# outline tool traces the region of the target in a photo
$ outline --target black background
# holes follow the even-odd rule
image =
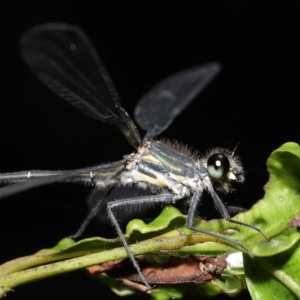
[[[238,151],[248,172],[246,182],[233,197],[235,202],[249,208],[262,194],[262,187],[266,181],[265,162],[270,153],[284,142],[291,141],[298,142],[300,138],[299,129],[299,32],[300,26],[296,2],[268,1],[241,2],[237,1],[93,1],[10,1],[1,1],[0,49],[1,53],[0,141],[0,171],[5,172],[35,169],[74,169],[119,159],[133,150],[119,131],[111,126],[95,122],[62,101],[36,80],[20,57],[18,50],[18,39],[25,30],[37,24],[56,21],[73,23],[83,28],[97,48],[118,90],[124,107],[132,116],[136,101],[157,81],[179,70],[210,61],[219,61],[224,69],[216,80],[183,112],[163,135],[190,145],[202,152],[213,146],[233,147],[239,142]],[[1,262],[32,253],[42,248],[51,247],[61,238],[75,232],[86,215],[85,201],[89,188],[63,184],[59,184],[37,189],[21,195],[1,200],[0,207],[1,240],[0,247]],[[118,298],[105,287],[90,278],[82,271],[18,287],[15,292],[8,295],[6,299],[51,299],[55,298],[80,299]],[[247,300],[247,291],[239,297]]]

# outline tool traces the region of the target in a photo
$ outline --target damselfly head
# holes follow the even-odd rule
[[[244,183],[244,173],[239,157],[235,155],[229,150],[225,148],[214,148],[207,153],[204,159],[204,165],[206,168],[209,176],[217,190],[227,193],[232,191],[231,182]]]

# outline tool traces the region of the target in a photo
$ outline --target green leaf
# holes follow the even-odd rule
[[[287,251],[270,257],[269,257],[252,260],[248,257],[244,258],[246,277],[248,288],[254,300],[267,299],[286,299],[284,300],[300,299],[300,279],[299,275],[300,253],[299,243]]]
[[[251,249],[255,255],[260,257],[253,260],[244,255],[246,280],[253,299],[300,299],[300,278],[299,274],[300,258],[300,235],[296,228],[290,226],[292,219],[296,220],[300,213],[300,146],[294,143],[287,143],[273,152],[269,159],[267,164],[270,175],[270,179],[266,187],[266,193],[264,199],[255,205],[251,212],[255,211],[259,207],[260,214],[263,218],[262,227],[267,234],[273,237],[270,243],[262,245],[258,244]]]

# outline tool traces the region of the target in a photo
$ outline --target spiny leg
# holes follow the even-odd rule
[[[250,224],[249,224],[239,221],[231,219],[231,218],[223,203],[212,187],[213,186],[209,186],[208,189],[209,192],[211,196],[212,197],[216,207],[220,213],[223,218],[227,221],[232,223],[248,227],[258,232],[269,242],[270,240],[260,229]]]
[[[71,236],[71,238],[76,239],[77,239],[82,236],[83,233],[89,225],[94,218],[105,204],[107,204],[107,202],[105,202],[105,199],[109,197],[111,193],[115,188],[116,187],[113,187],[109,189],[104,197],[100,199],[98,199],[96,204],[92,209],[84,221],[79,228],[75,234]]]
[[[147,288],[150,289],[152,288],[147,281],[141,270],[137,261],[132,253],[128,244],[122,232],[119,224],[113,212],[114,208],[125,205],[139,205],[147,203],[153,204],[154,203],[171,203],[174,195],[171,194],[165,193],[164,194],[154,195],[142,197],[128,199],[124,199],[113,201],[108,202],[107,207],[108,215],[116,229],[117,233],[120,238],[123,245],[127,253],[139,275],[141,279]]]
[[[224,241],[230,245],[235,245],[244,250],[250,257],[254,257],[253,256],[250,252],[243,244],[239,242],[222,235],[214,232],[199,228],[193,226],[193,222],[195,215],[195,211],[199,202],[200,198],[202,194],[202,190],[201,192],[196,192],[192,197],[190,202],[190,206],[186,222],[186,227],[194,231],[206,234],[210,236],[216,237],[216,238]]]

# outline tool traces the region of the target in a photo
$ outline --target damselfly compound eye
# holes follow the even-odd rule
[[[218,153],[210,156],[207,161],[207,169],[209,174],[213,179],[220,180],[224,178],[228,174],[230,167],[229,161],[227,157],[225,155]]]

